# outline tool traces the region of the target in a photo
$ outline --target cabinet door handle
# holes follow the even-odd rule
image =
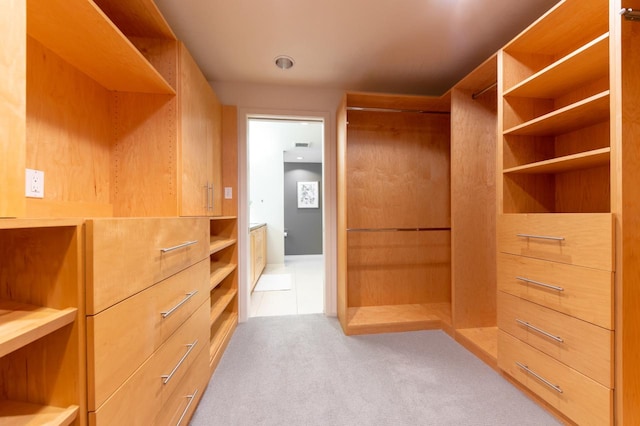
[[[559,241],[563,241],[566,239],[563,237],[550,236],[540,235],[534,235],[530,234],[518,233],[517,236],[523,238],[541,239],[548,240]]]
[[[198,342],[197,338],[193,343],[185,345],[188,347],[188,348],[186,352],[173,369],[168,375],[162,375],[161,377],[163,380],[163,384],[167,384],[191,352]]]
[[[213,182],[208,189],[209,190],[211,191],[211,195],[207,198],[210,200],[210,203],[208,207],[211,210],[213,210],[214,206],[214,187]]]
[[[168,317],[181,306],[185,303],[192,297],[196,294],[198,293],[198,289],[188,293],[186,293],[186,297],[173,307],[167,311],[165,311],[161,312],[161,317],[164,319]]]
[[[516,276],[516,279],[522,281],[526,283],[531,284],[542,287],[551,289],[562,292],[565,289],[562,287],[556,286],[538,281],[532,280],[524,277],[518,276]]]
[[[181,424],[189,409],[195,399],[198,392],[198,388],[190,395],[185,396],[189,399],[189,401],[178,421],[175,426],[179,426]]]
[[[208,210],[209,208],[209,184],[208,181],[206,185],[204,185],[205,191],[205,210]]]
[[[521,363],[516,361],[516,365],[522,369],[527,373],[531,375],[546,385],[554,390],[559,393],[563,393],[563,391],[560,386],[554,384],[530,369],[525,365]]]
[[[560,337],[552,334],[546,331],[534,326],[531,324],[525,321],[516,318],[515,321],[520,324],[532,330],[541,334],[558,342],[563,343],[564,343],[564,340]]]
[[[174,246],[166,248],[162,248],[159,250],[163,253],[171,252],[172,251],[189,246],[198,243],[198,240],[191,240],[193,241],[188,241],[184,243]]]

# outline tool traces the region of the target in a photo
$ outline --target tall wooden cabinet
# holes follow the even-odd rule
[[[567,418],[579,424],[636,424],[640,419],[637,403],[638,367],[630,360],[638,357],[638,266],[631,259],[640,247],[640,238],[633,222],[638,216],[637,189],[640,179],[637,169],[638,108],[632,99],[637,99],[640,31],[639,24],[621,17],[622,2],[566,0],[562,1],[500,51],[498,175],[498,321],[499,327],[498,366]],[[625,7],[637,9],[640,4],[631,0]]]

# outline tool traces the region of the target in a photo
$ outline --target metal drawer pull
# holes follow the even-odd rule
[[[546,385],[559,393],[563,393],[563,391],[559,386],[552,383],[536,373],[530,369],[525,365],[521,363],[516,361],[516,365],[527,372],[529,374],[533,376],[540,381]]]
[[[162,248],[159,250],[163,253],[166,253],[172,251],[189,246],[198,243],[198,240],[194,240],[192,241],[188,241],[184,243],[174,246],[166,248]]]
[[[171,379],[181,365],[185,360],[190,353],[197,344],[198,340],[196,339],[193,343],[185,345],[189,348],[173,369],[168,375],[162,375],[161,377],[163,380],[163,384],[167,384]]]
[[[163,319],[168,317],[176,310],[185,303],[193,296],[198,293],[198,289],[193,291],[189,293],[186,293],[186,297],[177,304],[174,307],[167,311],[161,312],[161,315]]]
[[[519,234],[515,234],[519,237],[526,238],[541,239],[557,241],[563,241],[566,239],[563,237],[547,236],[541,235],[537,235],[527,234],[517,233]]]
[[[191,405],[195,399],[198,392],[198,388],[190,395],[185,396],[189,399],[189,401],[178,421],[175,426],[179,426],[182,422]]]
[[[562,287],[552,285],[529,279],[524,277],[516,276],[516,279],[527,283],[551,289],[558,291],[564,291],[564,288]]]
[[[536,327],[525,321],[516,318],[516,320],[515,321],[524,326],[537,332],[558,342],[563,343],[564,341],[561,337],[557,336],[554,335],[541,329]]]

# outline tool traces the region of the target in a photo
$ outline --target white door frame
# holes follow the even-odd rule
[[[238,290],[239,322],[247,321],[249,315],[250,289],[248,272],[249,264],[249,240],[248,236],[249,224],[248,181],[248,119],[253,118],[267,118],[324,120],[323,162],[323,244],[324,268],[324,314],[332,316],[337,315],[337,264],[336,249],[337,245],[336,216],[337,207],[336,202],[336,140],[334,118],[329,111],[309,111],[252,108],[239,108],[238,113],[238,228],[238,242],[239,248],[238,263]]]

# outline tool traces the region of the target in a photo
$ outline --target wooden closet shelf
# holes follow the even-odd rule
[[[431,304],[411,304],[353,307],[348,308],[348,335],[361,334],[434,329],[447,328],[451,322],[451,309],[449,303],[433,303]]]
[[[608,75],[609,57],[609,34],[606,33],[597,38],[558,61],[552,64],[504,92],[504,96],[543,98],[555,98],[587,83]]]
[[[175,95],[175,91],[170,85],[140,52],[114,24],[95,3],[89,0],[28,0],[27,5],[27,30],[28,34],[75,67],[109,90],[117,91],[151,93]]]
[[[220,359],[236,325],[237,325],[237,314],[234,312],[224,312],[216,323],[218,326],[215,331],[211,329],[210,354],[210,365],[212,369],[216,366]]]
[[[47,335],[65,326],[74,322],[77,312],[77,308],[67,308],[61,310],[10,301],[11,300],[0,300],[0,358],[5,355]]]
[[[63,408],[6,400],[0,400],[0,411],[2,419],[2,425],[7,426],[40,425],[65,426],[71,424],[76,418],[78,413],[79,407],[75,405],[70,406],[67,408]]]
[[[210,323],[213,324],[220,318],[223,313],[237,293],[237,289],[233,288],[218,288],[212,292],[211,296],[212,298],[212,302],[210,318]]]
[[[534,135],[538,136],[557,135],[581,128],[607,120],[609,116],[610,110],[609,99],[610,101],[609,91],[607,90],[560,109],[551,112],[547,114],[506,130],[504,131],[504,135],[510,135],[527,136]]]
[[[235,216],[217,216],[215,217],[211,217],[210,220],[213,221],[218,221],[231,220],[235,220],[238,218]]]
[[[237,264],[230,264],[223,262],[212,262],[211,264],[210,285],[210,290],[212,290],[216,287],[228,276],[237,268]]]
[[[456,335],[461,336],[469,342],[473,344],[478,348],[482,350],[494,360],[497,360],[497,343],[498,327],[480,327],[476,328],[456,329]]]
[[[236,243],[236,239],[221,238],[216,237],[212,237],[210,241],[210,254],[211,254],[215,253],[235,244]]]
[[[603,166],[609,164],[611,148],[604,148],[585,152],[556,158],[506,169],[502,172],[505,174],[518,174],[516,173],[531,174],[557,173]]]

